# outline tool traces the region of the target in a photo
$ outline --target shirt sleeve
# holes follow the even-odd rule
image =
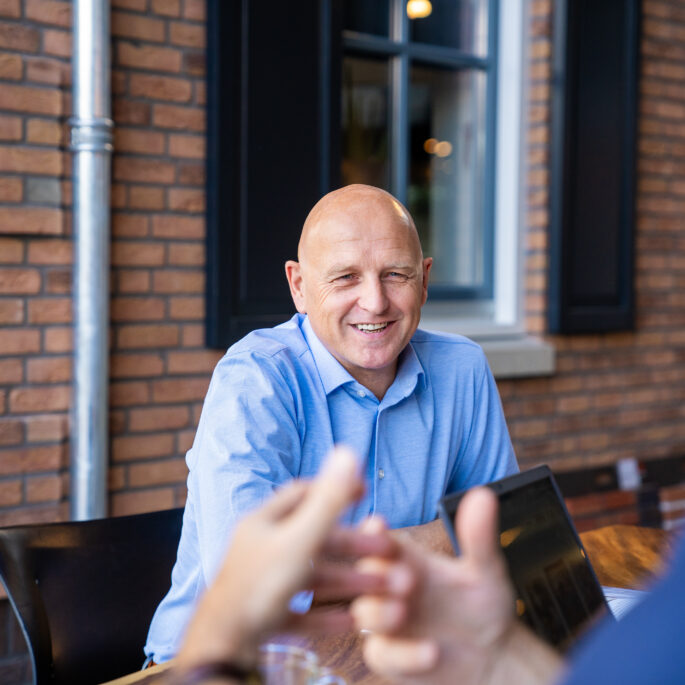
[[[503,412],[498,390],[484,354],[481,350],[480,357],[474,384],[472,416],[470,430],[460,449],[446,492],[454,492],[501,478],[519,471]]]
[[[256,508],[280,485],[298,475],[301,452],[301,444],[294,390],[271,357],[244,354],[224,358],[217,367],[212,378],[193,445],[187,456],[189,471],[188,487],[194,502],[198,543],[204,580],[207,585],[217,572],[236,522],[248,512]]]

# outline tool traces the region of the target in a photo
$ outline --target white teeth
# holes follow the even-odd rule
[[[359,330],[366,331],[376,331],[384,329],[389,324],[385,323],[378,323],[376,324],[356,324],[356,326]]]

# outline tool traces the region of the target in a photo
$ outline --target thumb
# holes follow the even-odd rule
[[[496,496],[489,487],[479,487],[471,490],[465,495],[460,504],[457,513],[455,523],[459,545],[463,556],[480,566],[486,566],[498,561],[500,557],[498,509],[498,502]]]

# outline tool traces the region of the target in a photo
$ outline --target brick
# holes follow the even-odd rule
[[[21,359],[16,358],[12,359],[6,358],[4,359],[0,359],[0,385],[13,383],[15,384],[23,382],[23,367]],[[1,402],[0,404],[0,410],[2,409]]]
[[[175,172],[175,167],[171,163],[138,158],[119,156],[115,156],[113,165],[114,171],[114,179],[118,181],[122,181],[152,183],[164,183],[168,184],[174,182]]]
[[[11,413],[37,413],[53,411],[67,411],[70,405],[71,389],[69,385],[57,386],[33,387],[16,388],[10,391],[9,400]]]
[[[28,319],[29,323],[43,324],[46,323],[69,323],[72,319],[72,302],[71,298],[49,297],[51,298],[35,298],[28,301]]]
[[[149,271],[142,269],[120,269],[117,275],[117,291],[120,293],[145,293],[150,291],[151,287],[151,279]]]
[[[73,348],[73,340],[72,327],[53,326],[46,329],[44,333],[44,348],[45,352],[54,353],[58,353],[71,352]]]
[[[48,414],[26,417],[24,420],[26,428],[26,438],[29,443],[62,442],[68,438],[68,433],[69,429],[67,417],[63,415]]]
[[[0,475],[8,475],[18,473],[47,471],[59,469],[62,465],[66,450],[60,445],[51,445],[49,446],[14,448],[0,450]]]
[[[166,380],[159,380],[153,381],[152,387],[153,401],[160,404],[171,404],[175,403],[200,400],[204,399],[209,383],[209,378],[204,377],[200,378],[190,378]]]
[[[202,320],[205,316],[205,303],[203,297],[184,297],[171,297],[169,300],[169,313],[171,319],[188,320]]]
[[[112,458],[114,462],[127,461],[148,458],[153,458],[169,456],[173,454],[173,435],[170,433],[157,433],[153,434],[130,436],[121,436],[115,437],[112,441]]]
[[[62,60],[54,58],[40,57],[31,57],[26,59],[26,80],[30,82],[56,86],[60,86],[65,88],[71,85],[71,73],[69,69],[69,65]]]
[[[183,60],[183,70],[191,75],[204,76],[206,69],[206,61],[204,52],[185,52]]]
[[[24,322],[24,303],[23,299],[15,298],[4,298],[0,300],[0,324],[18,324]]]
[[[129,205],[130,209],[139,210],[162,210],[165,206],[165,191],[163,187],[135,186],[131,186],[129,193]]]
[[[61,205],[61,183],[59,179],[51,178],[30,177],[26,179],[26,198],[27,202],[32,204]]]
[[[114,133],[114,146],[117,151],[125,153],[133,153],[153,155],[159,155],[164,153],[165,147],[165,137],[162,133],[141,129],[137,129],[118,127]]]
[[[0,202],[16,203],[21,201],[23,198],[23,186],[21,180],[15,177],[0,177]],[[0,258],[5,261],[4,255]]]
[[[22,208],[0,207],[0,232],[16,234],[56,235],[64,232],[64,214],[60,208]]]
[[[208,350],[204,350],[199,352],[189,352],[185,351],[169,352],[167,359],[167,369],[169,374],[193,374],[204,373],[211,374],[214,368],[223,355],[223,351]]]
[[[192,186],[205,186],[205,166],[202,164],[191,162],[187,162],[179,164],[179,172],[178,179],[180,184]]]
[[[186,79],[167,76],[137,73],[130,74],[129,91],[131,96],[138,97],[143,97],[158,100],[177,102],[189,102],[192,95],[192,85],[190,81]]]
[[[201,189],[181,188],[170,188],[168,193],[169,209],[176,212],[203,213],[205,210],[205,200],[206,196],[205,191]]]
[[[20,420],[12,419],[0,418],[0,445],[15,445],[24,441],[24,433],[23,424]]]
[[[111,31],[113,36],[152,42],[163,42],[165,39],[165,21],[128,12],[114,10],[111,14]]]
[[[110,372],[112,378],[129,378],[159,376],[164,372],[164,363],[161,355],[155,353],[143,354],[112,354]]]
[[[53,29],[43,31],[43,49],[46,54],[70,59],[72,46],[71,37],[71,32]]]
[[[201,132],[205,130],[205,112],[203,108],[190,107],[162,104],[154,104],[152,115],[153,125],[157,128],[161,128],[196,131]]]
[[[115,266],[159,266],[164,263],[165,253],[165,248],[163,244],[137,241],[115,241],[112,246],[112,264]]]
[[[109,469],[108,478],[108,491],[111,492],[124,489],[126,482],[126,474],[127,468],[124,466],[118,466]]]
[[[23,498],[22,479],[13,479],[15,480],[4,481],[0,481],[0,506],[5,507],[12,506],[20,503]]]
[[[6,238],[0,237],[0,264],[8,264],[22,262],[24,257],[24,241],[12,238]]]
[[[72,363],[71,357],[44,357],[46,358],[29,359],[27,363],[27,378],[30,383],[61,383],[71,381]]]
[[[22,172],[56,176],[62,174],[62,157],[59,150],[50,150],[34,148],[27,148],[5,145],[0,145],[0,171],[13,172]]]
[[[0,270],[0,294],[34,294],[39,292],[41,282],[40,273],[37,269],[5,267]]]
[[[25,17],[39,23],[43,23],[55,25],[67,28],[71,26],[71,3],[62,1],[52,0],[26,0],[25,11]]]
[[[51,294],[66,294],[71,293],[72,287],[72,274],[71,270],[67,268],[63,269],[55,269],[46,270],[46,293]]]
[[[53,120],[35,119],[29,119],[27,123],[27,132],[26,136],[27,142],[57,146],[63,144],[63,128],[58,121]]]
[[[39,476],[31,477],[26,479],[26,501],[32,503],[60,500],[64,494],[64,479],[58,475],[51,475],[47,476]]]
[[[145,382],[132,382],[122,382],[110,383],[110,407],[124,407],[144,404],[149,402],[150,394],[149,384]]]
[[[178,326],[170,324],[131,325],[121,326],[117,332],[117,348],[122,349],[160,347],[173,347],[177,345],[179,341],[179,333]]]
[[[31,264],[40,265],[68,265],[73,263],[73,244],[72,240],[52,239],[33,240],[28,247],[28,260]]]
[[[206,83],[203,81],[195,81],[195,104],[205,106],[207,103],[207,92]]]
[[[165,303],[163,299],[150,297],[114,297],[111,302],[111,320],[117,322],[144,321],[157,321],[165,318]]]
[[[42,523],[50,523],[61,521],[68,520],[68,504],[35,505],[13,509],[0,513],[0,526],[27,525]],[[14,679],[14,675],[10,676],[9,682],[25,682],[28,678],[30,681],[30,670],[28,676],[24,668],[18,679]]]
[[[124,237],[144,237],[148,235],[149,231],[149,217],[144,214],[135,214],[116,212],[112,214],[112,233],[115,238]],[[119,249],[116,242],[114,244],[114,254]]]
[[[181,0],[151,0],[151,9],[153,13],[163,16],[172,17],[176,17],[180,16],[180,12]]]
[[[203,271],[177,270],[166,270],[162,271],[156,271],[153,275],[153,291],[156,293],[162,293],[167,294],[178,293],[191,294],[204,292],[205,284],[205,275]]]
[[[205,155],[205,138],[202,136],[197,136],[176,134],[169,137],[169,154],[174,157],[188,158],[193,159],[203,159]]]
[[[152,221],[152,234],[156,237],[166,238],[185,239],[193,238],[200,239],[204,238],[205,234],[205,222],[204,217],[193,217],[173,215],[155,215]]]
[[[10,80],[14,80],[18,81],[22,79],[23,75],[23,61],[20,55],[5,53],[0,55],[0,78]]]
[[[184,406],[177,407],[131,409],[129,413],[129,429],[133,432],[145,432],[174,429],[188,426],[190,416],[188,408]]]
[[[185,483],[188,474],[188,470],[184,459],[175,459],[132,465],[129,469],[129,483],[131,487],[140,487],[178,483]]]
[[[21,18],[21,0],[0,0],[0,16],[15,18]]]
[[[120,40],[116,45],[116,65],[121,66],[147,70],[167,72],[180,72],[182,63],[182,54],[178,49],[145,45],[138,45]]]
[[[182,326],[182,343],[183,347],[199,347],[204,345],[204,326],[200,325],[190,324]]]
[[[122,209],[126,207],[127,201],[128,187],[124,184],[112,184],[111,189],[111,205],[113,209]]]
[[[148,489],[131,492],[115,493],[111,495],[111,514],[114,516],[130,515],[171,508],[175,506],[174,489],[168,488],[164,488]]]
[[[205,247],[203,243],[195,243],[175,244],[171,243],[168,249],[168,261],[170,265],[183,266],[204,266],[205,262]]]
[[[23,133],[22,118],[15,116],[0,115],[0,140],[16,141],[22,138]]]
[[[147,11],[148,5],[148,0],[111,0],[111,5],[116,8],[133,10],[143,12]]]
[[[113,105],[113,117],[115,122],[119,125],[123,124],[140,125],[149,125],[152,120],[152,107],[149,103],[126,100],[115,98]]]
[[[205,21],[206,17],[206,0],[185,0],[184,5],[183,18],[199,21]]]
[[[183,22],[173,21],[169,25],[169,38],[171,44],[187,47],[200,48],[204,48],[206,43],[205,27],[202,25],[191,24]]]
[[[34,53],[38,51],[40,44],[40,35],[39,30],[16,23],[0,22],[0,49],[16,50],[17,51]]]

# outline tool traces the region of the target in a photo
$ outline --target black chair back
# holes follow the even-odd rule
[[[170,586],[170,575],[175,559],[181,531],[183,508],[145,514],[89,521],[11,527],[0,530],[0,575],[27,642],[32,661],[35,684],[100,683],[140,669],[144,656],[142,649],[153,613]]]

